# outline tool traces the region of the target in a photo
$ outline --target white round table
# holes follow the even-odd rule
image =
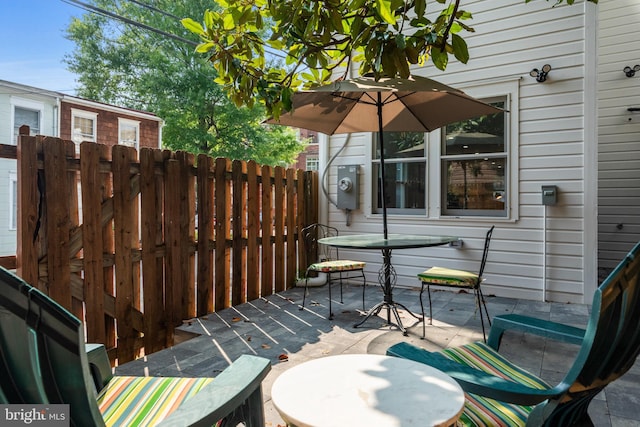
[[[347,354],[311,360],[286,370],[274,382],[271,394],[273,403],[285,422],[298,427],[416,426],[451,426],[462,414],[465,398],[462,389],[454,380],[442,372],[429,366],[405,359],[387,356],[362,354]]]

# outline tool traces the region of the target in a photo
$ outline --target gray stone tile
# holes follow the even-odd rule
[[[361,286],[344,286],[343,303],[339,303],[338,287],[333,295],[334,320],[328,320],[328,293],[326,288],[311,288],[305,309],[299,310],[302,299],[302,289],[297,288],[186,322],[179,329],[192,338],[170,348],[118,367],[116,373],[122,375],[214,376],[242,354],[254,354],[271,360],[272,369],[263,384],[266,426],[276,427],[285,425],[270,401],[271,386],[279,374],[293,366],[315,358],[347,353],[385,354],[388,347],[399,342],[408,342],[430,351],[482,340],[482,332],[473,294],[433,290],[432,299],[434,314],[433,325],[425,324],[426,338],[422,339],[422,324],[403,309],[398,310],[408,333],[405,337],[396,326],[387,325],[385,310],[373,317],[356,329],[353,325],[362,320]],[[575,358],[576,346],[548,342],[543,338],[509,331],[503,338],[499,352],[516,364],[554,384],[562,379]],[[590,405],[589,412],[596,427],[640,426],[640,362],[636,364],[629,372],[598,395]],[[586,305],[549,303],[486,296],[486,300],[491,317],[512,312],[584,327],[588,319],[589,309]],[[416,314],[420,314],[419,288],[398,288],[394,289],[394,299]],[[371,283],[366,290],[366,309],[382,301],[382,292]],[[424,303],[428,315],[427,297],[425,292]]]

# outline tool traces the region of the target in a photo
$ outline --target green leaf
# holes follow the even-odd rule
[[[439,69],[443,71],[445,70],[448,63],[448,57],[447,53],[442,51],[438,48],[433,47],[431,50],[431,59],[435,66]]]
[[[211,42],[206,42],[208,43],[202,43],[197,46],[195,50],[198,53],[206,53],[213,49],[215,45]]]
[[[383,20],[385,22],[389,24],[396,25],[396,20],[394,14],[391,9],[391,2],[387,0],[375,0],[375,9]]]
[[[418,17],[423,17],[426,10],[426,0],[416,0],[415,3],[415,12]]]
[[[192,32],[196,34],[200,34],[204,33],[204,29],[200,23],[193,20],[193,19],[189,18],[185,18],[180,21],[185,28]]]
[[[226,30],[231,30],[235,28],[236,27],[236,23],[234,18],[232,14],[228,13],[223,15],[223,29]]]
[[[214,14],[211,10],[206,10],[204,14],[204,23],[206,28],[209,29],[213,29],[214,25]]]
[[[461,62],[465,64],[468,62],[469,58],[468,46],[463,38],[456,34],[452,34],[452,42],[453,52],[456,58]]]
[[[405,49],[406,45],[406,40],[404,34],[400,33],[398,33],[395,38],[396,44],[397,47],[402,50]]]
[[[290,111],[292,108],[292,98],[293,92],[290,88],[286,87],[281,89],[282,91],[282,101],[284,108],[286,111]]]

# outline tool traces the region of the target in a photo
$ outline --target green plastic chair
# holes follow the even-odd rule
[[[587,411],[591,400],[610,383],[620,377],[632,367],[640,351],[640,328],[637,323],[640,318],[640,243],[638,243],[595,291],[590,319],[585,329],[520,315],[510,314],[495,317],[490,331],[488,343],[478,342],[436,352],[430,352],[406,343],[400,343],[388,348],[387,354],[410,359],[430,365],[452,376],[466,392],[465,410],[461,419],[461,425],[554,426],[593,426]],[[498,352],[503,334],[511,329],[581,346],[572,366],[561,381],[555,385],[551,385],[501,356]]]
[[[184,427],[189,426],[235,425],[240,422],[247,426],[265,426],[261,384],[270,369],[270,360],[244,354],[215,378],[132,377],[114,376],[104,346],[94,344],[85,346],[82,322],[47,296],[4,269],[0,269],[0,402],[22,404],[69,404],[72,426],[127,426],[155,425]]]

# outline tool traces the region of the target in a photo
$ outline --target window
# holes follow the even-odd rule
[[[507,157],[508,147],[506,113],[498,113],[451,124],[442,129],[441,146],[441,170],[442,174],[441,207],[442,215],[469,216],[507,216],[507,198],[508,166]],[[505,109],[506,97],[484,101]]]
[[[502,108],[506,111],[451,124],[428,133],[404,132],[384,132],[385,162],[385,195],[388,215],[405,215],[404,221],[410,221],[410,216],[430,219],[447,218],[500,218],[515,220],[519,215],[518,197],[519,117],[519,81],[514,79],[461,88],[471,96]],[[370,199],[371,213],[378,214],[382,212],[380,184],[380,148],[378,134],[374,133],[370,155],[371,167],[371,186]]]
[[[119,130],[119,144],[129,146],[134,148],[137,150],[139,147],[139,128],[140,122],[124,119],[118,118]]]
[[[385,162],[385,192],[387,211],[391,213],[422,214],[426,213],[426,175],[425,134],[420,132],[384,132]],[[372,175],[374,179],[374,212],[382,212],[382,202],[380,189],[380,147],[379,134],[374,134],[374,154]]]
[[[319,159],[316,157],[307,157],[306,160],[306,170],[309,171],[317,171],[319,168]]]
[[[12,123],[12,130],[10,142],[11,145],[16,145],[20,127],[26,125],[30,127],[30,135],[32,136],[37,135],[42,133],[42,120],[44,108],[44,104],[30,100],[11,97],[11,103],[13,108]]]
[[[9,230],[16,230],[17,228],[17,176],[15,172],[9,172]]]
[[[97,113],[90,112],[74,109],[72,109],[72,126],[71,133],[73,141],[76,145],[78,151],[80,143],[84,141],[97,142]]]

